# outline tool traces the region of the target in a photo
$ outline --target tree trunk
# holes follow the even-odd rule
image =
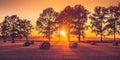
[[[116,23],[114,19],[114,41],[116,41],[116,36],[115,31],[116,33],[115,29],[116,31]]]
[[[21,42],[22,40],[22,36],[19,36],[20,40]]]
[[[84,39],[82,40],[85,40],[85,36],[81,37]]]
[[[102,38],[102,31],[101,34],[101,43],[103,41]]]
[[[14,37],[12,37],[12,41],[10,42],[14,43],[15,42]]]
[[[16,42],[14,41],[15,35],[13,34],[11,34],[11,43],[12,43]]]
[[[78,41],[79,43],[81,39],[80,35],[81,37],[80,31],[80,27],[79,25],[78,32]]]
[[[116,35],[114,31],[114,41],[116,41]]]
[[[50,28],[51,26],[49,25],[51,25],[49,20],[48,24],[48,28],[49,32],[48,40],[50,41],[50,34],[51,36]]]
[[[70,29],[68,32],[68,40],[70,43]]]
[[[70,43],[70,35],[68,35],[68,40]]]
[[[59,35],[59,40],[61,40],[60,33]]]
[[[48,39],[50,42],[50,33],[51,35],[50,30],[50,26],[49,28],[49,34]]]
[[[7,37],[6,36],[2,36],[3,42],[6,42]]]
[[[70,43],[70,29],[68,27],[68,40]]]
[[[50,42],[50,34],[48,39],[49,39]]]
[[[6,39],[3,39],[3,42],[6,42]]]
[[[78,40],[80,43],[81,38],[79,33],[78,36]]]
[[[101,43],[103,40],[102,41],[103,36],[102,38],[103,34],[102,35],[103,32],[103,24],[102,26],[103,21],[101,19]]]
[[[61,36],[60,33],[60,27],[59,30],[59,40],[61,40],[60,37]]]
[[[26,41],[28,41],[28,36],[26,36]]]
[[[49,28],[49,34],[48,39],[50,42],[50,36],[51,38],[50,34],[51,36],[50,30],[50,26]]]

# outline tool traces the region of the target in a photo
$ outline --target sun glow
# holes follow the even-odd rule
[[[64,38],[65,37],[67,36],[65,31],[63,30],[60,31],[60,36],[61,34]]]

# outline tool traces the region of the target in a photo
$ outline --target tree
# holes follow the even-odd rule
[[[19,21],[20,20],[18,16],[16,15],[12,15],[11,17],[10,15],[10,20],[9,20],[11,28],[11,30],[10,35],[12,39],[12,43],[14,43],[16,41],[13,39],[19,35],[19,28],[18,24],[20,24]]]
[[[109,13],[108,18],[106,28],[108,33],[106,34],[109,35],[114,35],[114,41],[116,41],[116,34],[120,34],[120,7],[114,6],[110,6],[108,9],[108,15]]]
[[[59,25],[57,26],[59,29],[59,31],[63,29],[65,29],[66,33],[67,31],[68,41],[70,41],[70,38],[71,28],[73,16],[73,12],[74,12],[72,7],[70,6],[66,6],[60,13],[56,19],[56,21],[55,22]]]
[[[29,33],[30,34],[33,27],[31,23],[30,25],[30,21],[26,20],[24,20],[18,19],[20,18],[16,15],[11,15],[13,16],[8,17],[10,16],[6,16],[4,21],[1,23],[1,33],[4,40],[4,42],[7,37],[11,37],[12,40],[11,40],[13,44],[15,42],[14,38],[17,37],[26,37],[27,40],[28,38]]]
[[[19,23],[18,27],[19,25],[19,33],[18,31],[19,35],[17,36],[22,37],[26,37],[26,40],[28,40],[28,35],[30,35],[32,31],[33,27],[34,26],[30,23],[31,21],[25,19],[23,20],[19,20],[20,25]]]
[[[54,32],[53,31],[54,27],[55,29],[55,24],[54,23],[56,22],[54,22],[58,14],[56,11],[55,12],[53,8],[47,8],[44,10],[43,11],[40,15],[40,16],[37,21],[36,23],[36,27],[39,32],[40,33],[42,33],[40,34],[48,38],[49,42],[51,37],[50,35]]]
[[[72,22],[72,29],[73,27],[72,32],[73,34],[78,35],[78,41],[79,41],[82,39],[79,37],[83,36],[84,39],[85,35],[85,28],[88,27],[84,24],[87,22],[87,17],[89,13],[87,9],[86,9],[81,5],[75,5],[74,8],[74,12],[73,16],[74,18]]]
[[[91,16],[90,14],[91,23],[90,27],[91,27],[93,33],[95,33],[97,35],[101,35],[101,42],[104,35],[105,38],[105,29],[106,31],[105,26],[105,22],[107,18],[106,15],[107,17],[107,9],[104,7],[96,7],[94,10],[94,12]]]
[[[70,35],[74,34],[72,35],[78,35],[78,41],[80,41],[80,36],[85,36],[84,33],[85,35],[84,29],[85,31],[85,24],[87,21],[87,15],[89,14],[87,10],[82,6],[80,5],[76,5],[75,7],[67,6],[62,10],[56,20],[58,22],[59,26],[57,26],[61,29],[65,28],[68,36],[68,41],[70,41]]]
[[[9,21],[10,17],[8,16],[6,16],[3,22],[2,21],[0,26],[1,28],[1,34],[4,41],[5,43],[6,41],[6,39],[10,36],[11,26]]]

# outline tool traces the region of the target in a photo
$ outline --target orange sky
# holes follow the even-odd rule
[[[26,19],[31,20],[33,25],[35,26],[35,23],[39,16],[39,15],[42,11],[44,9],[48,7],[52,7],[57,11],[59,12],[60,11],[65,8],[65,7],[69,5],[72,6],[77,5],[75,4],[80,4],[82,5],[87,9],[92,12],[95,6],[103,6],[107,7],[111,5],[117,5],[118,3],[119,2],[120,2],[119,0],[0,0],[0,22],[3,21],[4,17],[8,15],[9,16],[16,14],[22,19]],[[34,30],[32,34],[33,35],[38,35],[36,31]],[[90,35],[91,37],[91,33],[88,33],[88,37]]]

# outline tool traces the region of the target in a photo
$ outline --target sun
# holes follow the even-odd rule
[[[65,37],[67,36],[65,31],[63,30],[61,30],[60,32],[60,36],[61,35]]]

